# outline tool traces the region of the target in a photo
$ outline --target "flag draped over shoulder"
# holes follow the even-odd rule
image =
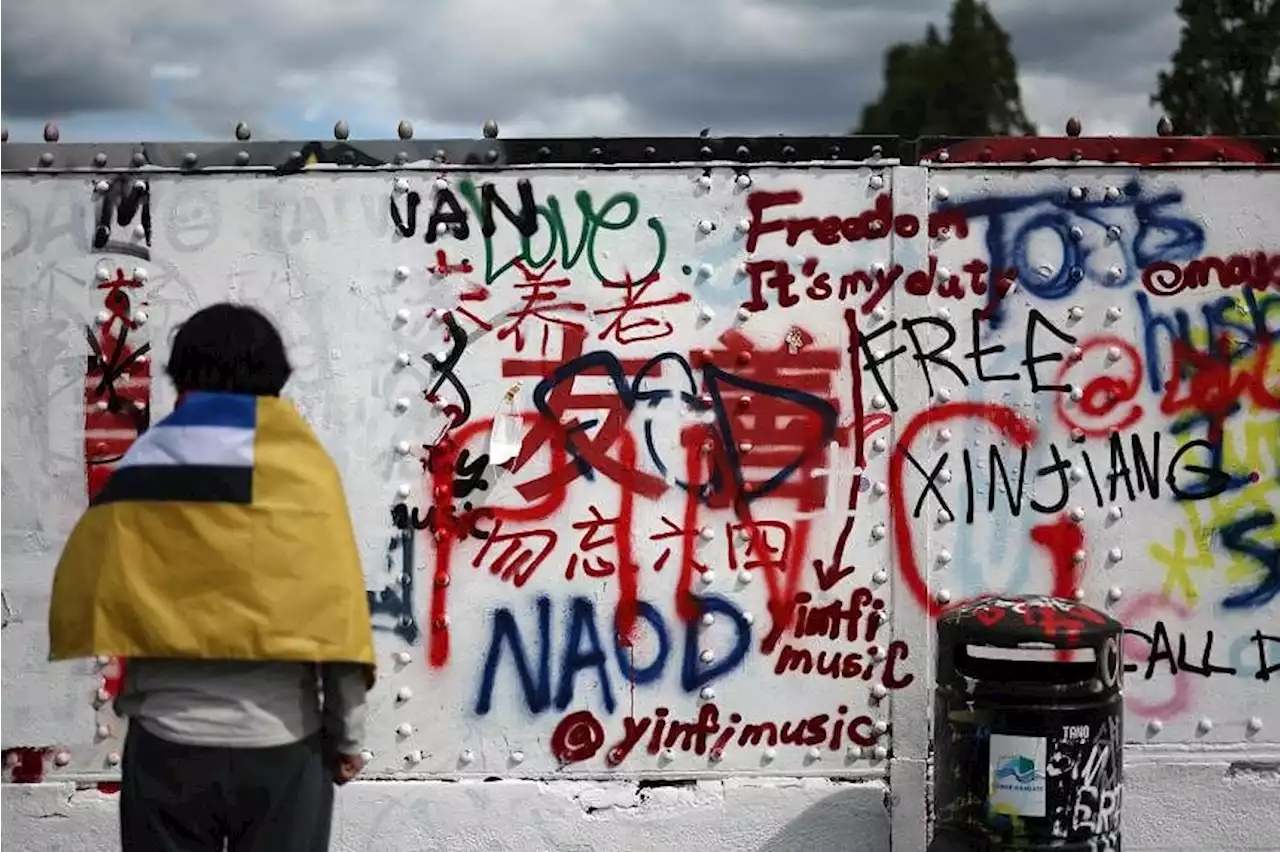
[[[337,468],[291,402],[277,398],[201,392],[187,394],[174,412],[137,439],[75,527],[55,571],[49,622],[51,660],[98,655],[130,657],[363,663],[371,684],[374,662],[370,614],[355,537]]]

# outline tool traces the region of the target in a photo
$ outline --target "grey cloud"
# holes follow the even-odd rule
[[[0,72],[3,76],[3,107],[6,115],[48,117],[92,110],[123,110],[144,106],[148,98],[148,73],[129,48],[131,28],[140,16],[124,1],[91,4],[82,0],[11,0],[0,7]]]
[[[60,68],[29,70],[21,51],[14,50],[6,43],[1,50],[0,71],[4,78],[3,107],[5,114],[20,118],[53,118],[88,111],[111,111],[144,108],[149,101],[148,78],[134,70],[114,67],[108,62],[83,64],[76,68]]]
[[[1177,43],[1179,20],[1173,15],[1175,0],[1080,0],[1049,4],[1024,0],[1006,0],[992,5],[1003,25],[1010,33],[1021,67],[1028,70],[1049,71],[1093,82],[1116,85],[1126,90],[1136,87],[1155,88],[1154,68],[1166,63]]]
[[[296,98],[351,105],[366,100],[441,124],[477,127],[485,118],[496,117],[505,127],[580,128],[589,104],[622,104],[608,113],[619,126],[600,128],[599,133],[692,133],[707,125],[717,133],[841,133],[855,122],[862,104],[880,92],[884,48],[897,41],[919,38],[929,20],[944,25],[950,0],[645,0],[639,3],[571,0],[279,0],[10,0],[3,4],[3,109],[6,117],[56,118],[84,111],[171,109],[212,134],[225,135],[239,118],[269,133]],[[1103,87],[1143,118],[1155,71],[1177,42],[1171,0],[993,0],[992,7],[1011,35],[1023,70],[1078,81],[1086,94]],[[165,82],[165,102],[157,103],[151,68],[164,63],[199,67],[199,76]],[[362,91],[348,70],[378,64],[391,71],[390,90]]]
[[[472,124],[491,114],[517,115],[523,109],[548,110],[576,98],[621,94],[629,105],[634,128],[645,133],[690,133],[709,125],[717,132],[842,133],[856,120],[861,104],[879,92],[884,48],[897,40],[919,37],[927,19],[898,13],[869,27],[867,10],[852,2],[830,10],[787,10],[793,14],[775,37],[759,36],[729,13],[711,14],[706,9],[731,5],[712,1],[687,13],[665,0],[641,14],[622,14],[612,27],[574,45],[572,58],[561,67],[530,69],[526,62],[507,60],[504,45],[464,37],[466,56],[455,56],[448,45],[439,54],[408,58],[403,70],[408,79],[433,79],[429,92],[401,85],[408,107]],[[474,72],[441,75],[456,60]],[[796,43],[788,43],[789,33],[802,36]],[[553,124],[555,116],[538,117]]]
[[[750,62],[718,63],[692,68],[667,62],[646,69],[605,71],[589,78],[552,80],[537,87],[537,94],[502,85],[489,89],[458,88],[444,97],[406,95],[410,104],[429,114],[477,126],[487,117],[520,115],[551,127],[557,123],[556,111],[575,99],[622,93],[631,109],[630,121],[643,132],[658,134],[691,134],[709,125],[718,136],[745,133],[845,133],[856,118],[862,101],[875,96],[879,80],[862,72],[855,61],[825,67],[793,62],[761,67]]]

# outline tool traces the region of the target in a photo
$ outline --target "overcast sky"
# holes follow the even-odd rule
[[[478,136],[484,119],[497,118],[505,135],[695,134],[708,125],[716,135],[844,133],[856,122],[861,105],[879,93],[884,49],[896,41],[918,39],[931,20],[944,28],[950,0],[4,0],[1,8],[2,115],[14,141],[37,141],[45,119],[58,120],[65,142],[229,138],[238,119],[250,122],[256,138],[325,138],[338,118],[348,120],[354,138],[393,138],[398,119],[411,118],[420,137]],[[1079,115],[1088,134],[1153,133],[1157,115],[1147,101],[1178,40],[1175,0],[990,0],[989,4],[1013,39],[1025,107],[1042,132],[1060,133],[1068,115]]]

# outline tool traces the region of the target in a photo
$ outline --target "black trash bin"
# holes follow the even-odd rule
[[[938,621],[934,737],[934,851],[939,852],[982,852],[986,850],[1054,850],[1058,852],[1119,850],[1123,755],[1122,708],[1122,624],[1104,613],[1071,600],[1039,596],[981,598],[944,614]]]

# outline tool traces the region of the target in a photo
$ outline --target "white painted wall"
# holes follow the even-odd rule
[[[124,725],[95,700],[111,665],[46,663],[45,616],[54,561],[86,498],[86,458],[109,455],[126,424],[95,410],[97,381],[85,385],[86,325],[102,340],[95,272],[147,271],[130,307],[147,315],[128,345],[149,341],[162,365],[171,328],[200,306],[229,297],[263,306],[281,323],[298,370],[289,390],[343,469],[372,591],[392,601],[411,577],[408,606],[376,613],[382,668],[372,699],[368,777],[341,792],[335,849],[848,849],[921,848],[925,845],[932,601],[1066,588],[1130,626],[1124,827],[1127,849],[1280,849],[1280,668],[1260,678],[1260,666],[1280,664],[1277,616],[1280,356],[1245,356],[1169,387],[1174,345],[1158,324],[1186,322],[1191,344],[1205,350],[1209,323],[1257,347],[1280,334],[1280,251],[1270,227],[1280,213],[1277,172],[1077,168],[1034,171],[886,166],[882,168],[751,168],[749,182],[702,169],[461,171],[383,173],[149,178],[152,240],[118,223],[104,251],[90,243],[102,200],[89,176],[3,178],[4,747],[46,749],[42,782],[3,786],[6,834],[28,849],[113,848],[115,799],[95,786],[113,778]],[[496,537],[452,542],[441,565],[429,531],[413,536],[409,567],[389,514],[402,484],[423,515],[437,499],[417,457],[445,433],[462,388],[470,411],[450,437],[466,457],[453,484]],[[1053,505],[1060,495],[1051,446],[1079,473],[1060,509],[1011,511],[1002,487],[989,494],[993,443],[1016,484],[1017,450],[976,417],[957,417],[901,439],[930,407],[968,402],[1011,411],[1036,429],[1028,454],[1026,498]],[[1209,404],[1214,376],[1241,402],[1223,420],[1221,469],[1242,476],[1230,491],[1206,500],[1173,500],[1165,472],[1178,448],[1207,430],[1178,431],[1178,420]],[[771,609],[875,599],[890,617],[871,639],[865,613],[853,637],[787,636],[770,649]],[[527,179],[541,212],[524,260],[516,228],[500,215],[488,240],[462,186],[487,181],[518,211],[517,179]],[[709,458],[731,479],[730,448],[750,490],[776,476],[781,488],[750,500],[750,517],[772,557],[743,539],[723,476],[704,505],[689,505],[686,482],[707,483]],[[1158,494],[1110,492],[1109,429],[1151,450],[1159,433]],[[1168,268],[1211,255],[1264,266],[1259,290],[1209,283],[1174,294]],[[980,328],[984,372],[1010,381],[978,380],[971,352],[974,264],[1013,269],[1017,284]],[[890,507],[914,511],[927,479],[910,465],[895,483],[888,460],[905,446],[927,471],[947,452],[939,487],[957,520],[943,523],[931,492],[899,531]],[[510,471],[474,462],[491,448],[491,417],[523,414],[521,457]],[[589,439],[618,424],[585,477],[552,448],[575,416]],[[638,624],[632,649],[615,649],[613,612],[627,597],[615,566],[628,557],[637,567]],[[688,721],[718,713],[704,748],[648,748],[658,719]],[[874,665],[871,679],[780,670],[797,650]],[[447,188],[468,210],[469,235],[424,240],[428,216]],[[1053,556],[1032,537],[1080,507],[1084,553]],[[449,356],[445,311],[469,338],[435,404],[423,396],[437,381],[424,355]],[[928,385],[903,324],[927,317],[913,329],[929,352],[955,327],[950,354],[965,379],[934,364]],[[1032,354],[1081,358],[1037,364],[1040,382],[1083,386],[1084,398],[1033,389],[1024,361],[1032,312],[1039,311]],[[172,388],[137,374],[116,389],[162,416],[172,408]],[[757,741],[743,726],[770,722],[813,734],[803,745]],[[792,300],[764,274],[757,302],[746,263],[786,262]],[[407,188],[423,199],[413,236],[397,234],[387,204],[407,210]],[[1211,454],[1193,446],[1174,467],[1175,484],[1188,488]],[[693,592],[721,601],[701,616],[677,605],[685,560]],[[621,388],[600,369],[566,381],[579,352],[622,368]],[[859,352],[859,398],[850,358],[850,317],[863,336],[896,321]],[[531,690],[522,688],[509,639],[518,632],[531,665]],[[801,196],[762,211],[754,222],[748,199],[792,190]],[[817,216],[795,239],[761,224]],[[962,449],[971,452],[975,510],[970,520]],[[1212,635],[1211,663],[1235,671],[1195,674]],[[905,346],[876,379],[866,363]],[[547,407],[562,423],[539,413],[535,390],[546,379]],[[855,475],[860,412],[866,469]],[[833,433],[805,426],[829,410]],[[888,284],[875,306],[866,278]],[[537,661],[545,649],[549,676],[542,690]],[[544,648],[538,605],[548,605]]]

